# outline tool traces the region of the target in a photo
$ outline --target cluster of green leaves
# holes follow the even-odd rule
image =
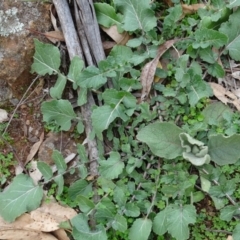
[[[98,67],[90,65],[83,70],[83,61],[77,57],[73,58],[70,64],[68,73],[64,75],[60,70],[60,52],[56,47],[35,40],[35,53],[32,71],[40,75],[57,75],[56,84],[49,90],[52,100],[42,103],[43,120],[49,125],[53,124],[61,130],[68,131],[73,121],[77,123],[77,130],[80,135],[85,130],[80,116],[76,114],[70,102],[62,97],[68,79],[78,95],[78,107],[86,104],[88,91],[98,92],[97,99],[103,103],[93,108],[91,117],[93,128],[92,137],[97,137],[99,145],[99,178],[88,180],[88,158],[83,145],[78,145],[78,153],[81,160],[77,166],[80,173],[79,179],[70,186],[68,191],[64,192],[64,174],[75,170],[68,169],[61,154],[55,150],[52,157],[57,167],[57,174],[53,173],[52,168],[43,162],[38,162],[38,168],[44,177],[40,186],[35,186],[30,177],[23,174],[17,176],[7,190],[0,194],[0,213],[6,220],[12,221],[18,216],[39,206],[43,195],[42,186],[50,182],[56,184],[53,188],[57,195],[70,200],[70,204],[79,208],[81,212],[71,220],[73,239],[135,239],[145,240],[153,238],[163,239],[169,235],[178,240],[184,240],[195,234],[193,229],[191,235],[189,225],[196,224],[200,221],[194,204],[200,202],[208,193],[219,212],[222,221],[230,221],[238,216],[240,207],[238,203],[238,176],[233,178],[226,169],[231,164],[237,165],[240,157],[239,142],[239,114],[235,113],[228,107],[220,103],[212,103],[208,100],[212,95],[212,89],[204,79],[205,73],[218,78],[224,76],[224,70],[217,62],[217,58],[228,54],[234,60],[239,61],[239,21],[240,14],[239,1],[228,1],[216,0],[193,15],[182,18],[182,7],[177,0],[175,5],[167,10],[164,18],[162,35],[158,34],[156,12],[161,7],[144,0],[114,0],[111,5],[104,3],[94,3],[99,24],[108,28],[116,24],[119,32],[127,31],[135,36],[124,46],[115,46],[106,59],[98,63]],[[157,46],[172,36],[184,38],[176,44],[176,50],[185,52],[177,60],[164,56],[170,63],[166,71],[158,69],[155,74],[164,76],[168,84],[155,84],[154,88],[157,94],[148,102],[139,102],[136,95],[142,87],[139,80],[143,63],[156,56]],[[106,156],[101,143],[105,139],[112,142],[111,150]],[[240,224],[232,228],[234,240],[239,240]],[[97,224],[94,230],[89,224],[92,217]],[[103,89],[110,78],[113,87]],[[21,199],[25,199],[24,204],[15,209]],[[93,191],[96,186],[98,195],[97,200]],[[159,123],[159,117],[165,121]],[[195,185],[200,183],[197,190]]]
[[[10,171],[11,167],[13,167],[15,163],[13,155],[14,154],[10,152],[10,153],[3,154],[5,153],[0,153],[0,186],[2,186],[5,182],[6,184],[7,178],[11,176],[11,172]]]

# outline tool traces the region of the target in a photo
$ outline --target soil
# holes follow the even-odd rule
[[[1,147],[0,152],[2,152],[4,148],[6,153],[13,151],[16,159],[19,163],[19,165],[25,164],[28,155],[33,144],[38,141],[41,134],[44,130],[40,108],[41,102],[45,95],[43,91],[43,80],[39,79],[36,83],[28,92],[26,99],[23,104],[21,104],[16,110],[16,106],[8,104],[8,108],[7,106],[10,120],[12,118],[9,126],[7,131],[12,140],[7,144],[6,143]],[[21,92],[22,96],[25,93],[22,88]]]

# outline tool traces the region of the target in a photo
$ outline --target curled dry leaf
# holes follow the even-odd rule
[[[54,5],[52,4],[51,3],[50,7],[49,11],[50,9],[50,14],[52,25],[55,31],[59,31],[60,30],[57,25],[57,20],[53,13]]]
[[[57,20],[53,13],[53,10],[54,8],[52,4],[50,7],[50,14],[52,25],[54,29],[54,31],[47,32],[44,34],[51,42],[55,44],[56,43],[59,41],[65,41],[64,35],[63,34],[61,30],[57,25]]]
[[[38,185],[38,183],[41,179],[42,178],[42,174],[37,167],[37,161],[31,161],[29,165],[30,165],[29,168],[29,174],[33,181],[35,185]]]
[[[54,236],[48,233],[44,233],[40,231],[35,229],[31,229],[29,226],[33,221],[31,218],[30,214],[23,214],[23,215],[17,218],[14,222],[10,223],[6,222],[0,217],[0,239],[16,239],[33,240],[31,239],[38,240],[58,240]],[[65,239],[68,240],[70,239]]]
[[[197,12],[199,8],[204,8],[207,6],[204,4],[191,4],[193,5],[182,4],[182,10],[184,15],[191,14],[193,14]]]
[[[142,70],[141,74],[140,79],[142,86],[141,101],[144,101],[148,96],[150,92],[151,88],[154,78],[156,69],[159,63],[159,59],[169,48],[173,46],[173,44],[178,40],[170,40],[166,42],[159,47],[156,57],[151,61],[145,64],[145,65]]]
[[[65,41],[64,35],[63,35],[62,31],[48,31],[50,32],[45,32],[44,34],[51,42],[55,44],[56,43],[60,41]]]
[[[43,132],[40,137],[39,141],[34,144],[31,149],[29,155],[28,155],[26,160],[25,165],[30,161],[31,161],[37,152],[39,148],[43,141],[44,137],[44,132]]]
[[[30,240],[35,239],[40,240],[41,238],[41,232],[31,230],[15,229],[0,229],[0,239],[6,239],[4,240],[13,239],[15,240],[20,239],[25,239]]]
[[[56,203],[44,203],[41,207],[33,211],[29,214],[24,214],[17,218],[14,222],[10,223],[4,221],[4,219],[0,217],[0,239],[22,239],[33,240],[31,239],[38,240],[69,240],[64,230],[59,228],[59,224],[64,221],[66,221],[72,218],[77,215],[77,212],[69,207],[64,207]],[[50,234],[47,234],[47,232],[53,232],[57,238]]]
[[[41,207],[36,210],[38,210],[42,212],[52,214],[50,215],[54,216],[55,220],[59,223],[63,221],[65,221],[74,217],[77,215],[77,212],[73,209],[69,207],[65,206],[61,206],[60,204],[56,203],[43,203]]]
[[[121,45],[125,45],[131,37],[130,36],[127,32],[119,33],[117,29],[117,27],[118,26],[114,25],[109,28],[101,27],[101,29],[109,35],[117,44]]]
[[[51,232],[56,230],[59,228],[58,225],[59,224],[54,218],[51,214],[42,212],[41,211],[37,209],[30,213],[30,215],[33,220],[33,222],[27,225],[28,228],[37,230],[45,232]]]
[[[67,234],[64,229],[59,229],[53,232],[54,236],[57,236],[55,237],[59,240],[70,240],[68,236],[67,235]]]
[[[236,71],[231,74],[233,78],[240,80],[240,71]]]
[[[240,110],[240,102],[236,95],[235,95],[231,92],[227,90],[222,86],[218,84],[214,83],[209,83],[213,90],[213,92],[216,98],[217,98],[225,104],[229,103],[234,105],[237,109],[239,112]]]
[[[232,91],[240,100],[240,88],[239,88],[235,90],[232,90]]]

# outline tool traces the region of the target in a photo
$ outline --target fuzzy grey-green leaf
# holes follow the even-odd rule
[[[219,135],[213,135],[209,137],[209,141],[208,145],[209,149],[209,154],[211,157],[212,161],[220,165],[223,165],[232,164],[236,162],[240,159],[240,150],[239,146],[240,140],[240,136],[239,134],[235,134],[229,137],[226,137],[221,134],[217,134]]]
[[[142,240],[147,240],[150,234],[152,227],[152,221],[150,219],[144,218],[137,218],[133,223],[132,227],[130,228],[129,237],[130,240],[137,240],[135,239]]]
[[[71,125],[71,120],[73,120],[76,116],[76,115],[71,104],[68,100],[50,100],[52,101],[44,102],[43,102],[41,106],[41,110],[43,114],[43,120],[48,123],[50,123],[54,121],[56,123],[61,127],[61,131],[62,130],[68,131],[70,129]]]
[[[23,174],[20,174],[14,178],[12,182],[6,190],[0,193],[0,214],[6,221],[10,222],[14,221],[17,217],[24,213],[28,211],[31,211],[35,209],[40,205],[43,195],[43,191],[41,187],[40,186],[36,186],[33,184],[33,180],[28,176]]]
[[[183,150],[179,136],[179,134],[183,132],[181,129],[174,124],[170,123],[156,122],[157,123],[150,124],[142,129],[141,129],[137,135],[137,139],[141,141],[146,143],[154,154],[160,157],[163,157],[167,159],[173,159],[177,157],[182,155]]]
[[[50,75],[58,72],[60,65],[60,53],[57,47],[56,47],[51,44],[42,43],[36,39],[34,39],[35,49],[35,53],[33,57],[34,58],[34,62],[32,65],[31,71],[41,75],[49,74]]]
[[[122,26],[124,30],[129,31],[141,30],[146,32],[149,31],[155,27],[157,23],[154,13],[151,9],[149,0],[115,0],[116,5],[124,15],[123,22],[123,26]]]

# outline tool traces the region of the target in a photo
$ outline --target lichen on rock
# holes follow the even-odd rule
[[[3,36],[9,36],[9,34],[13,34],[19,32],[23,29],[24,24],[20,22],[18,17],[17,16],[18,9],[15,7],[12,8],[5,11],[1,10],[0,11],[0,35]]]

